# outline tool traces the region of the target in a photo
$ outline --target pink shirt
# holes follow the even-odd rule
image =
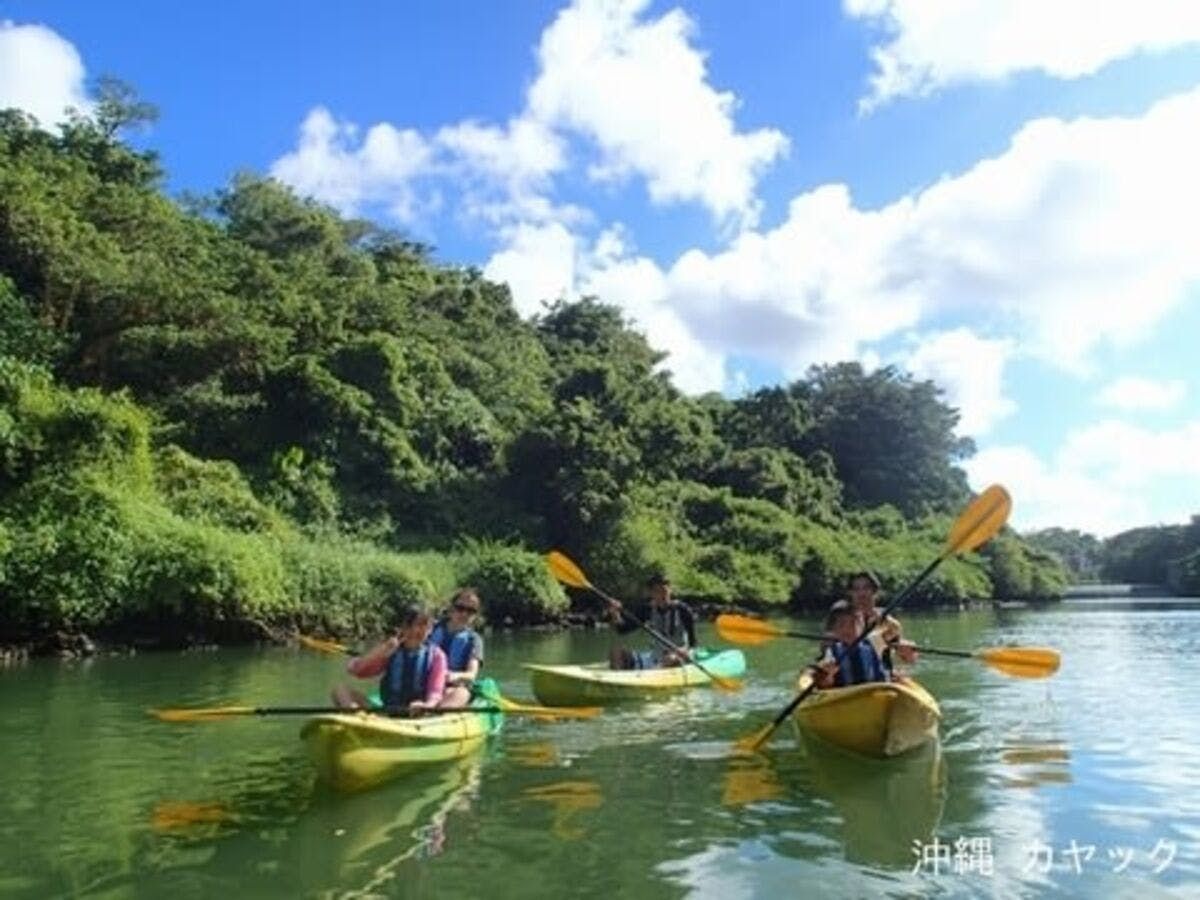
[[[446,655],[439,646],[431,646],[431,660],[429,676],[426,681],[425,702],[432,705],[441,702],[446,686],[448,667]],[[354,657],[347,663],[347,670],[351,675],[365,679],[380,676],[386,669],[392,656],[387,656],[371,660],[367,657]]]

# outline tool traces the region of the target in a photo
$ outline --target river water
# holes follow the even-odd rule
[[[906,631],[921,644],[962,649],[1001,643],[1057,646],[1064,654],[1060,673],[1044,682],[1005,678],[975,662],[925,656],[913,673],[940,701],[943,714],[940,744],[907,759],[867,764],[813,745],[784,725],[761,758],[733,756],[729,743],[765,723],[789,698],[796,671],[812,647],[787,639],[748,649],[747,690],[734,695],[701,689],[664,703],[615,710],[594,721],[550,724],[510,717],[504,731],[473,758],[412,774],[369,793],[340,797],[315,784],[294,717],[167,725],[145,715],[150,706],[322,704],[344,662],[301,649],[229,650],[70,662],[39,661],[0,672],[0,893],[2,897],[557,897],[1196,897],[1200,895],[1200,612],[1198,604],[1078,601],[1050,608],[905,615]],[[584,662],[607,654],[606,632],[490,636],[487,668],[511,698],[530,697],[521,662]]]

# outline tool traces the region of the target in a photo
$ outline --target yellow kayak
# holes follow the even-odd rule
[[[613,670],[603,663],[583,665],[558,665],[524,664],[530,671],[533,692],[540,702],[548,706],[598,705],[634,700],[660,699],[673,692],[707,685],[711,682],[710,676],[693,665],[639,670]],[[720,677],[737,678],[745,672],[745,657],[739,649],[713,652],[699,650],[696,656],[707,670]]]
[[[496,733],[502,726],[504,716],[495,712],[474,712],[468,707],[462,711],[433,714],[419,718],[395,718],[363,711],[319,715],[307,721],[300,732],[321,779],[340,791],[357,791],[370,788],[416,767],[463,757],[480,747],[489,735]]]
[[[793,714],[798,725],[830,744],[870,757],[885,758],[903,754],[936,738],[941,715],[937,702],[926,690],[910,678],[897,682],[879,682],[815,691],[802,702]],[[811,674],[804,672],[796,687],[801,692],[811,684]]]

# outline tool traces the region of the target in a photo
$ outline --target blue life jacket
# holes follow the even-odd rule
[[[405,707],[414,700],[424,700],[428,678],[432,668],[433,656],[431,644],[425,643],[416,650],[410,650],[404,647],[399,648],[389,659],[380,683],[379,694],[384,707]]]
[[[451,633],[444,620],[438,622],[433,629],[429,639],[429,643],[439,646],[447,656],[448,666],[449,671],[456,672],[465,671],[472,658],[472,652],[475,641],[475,632],[469,628],[465,628],[455,633]]]
[[[847,646],[839,641],[832,642],[830,650],[835,659],[841,659],[835,678],[835,687],[842,687],[873,682],[885,682],[890,680],[889,674],[869,640],[865,639],[855,644],[847,653]]]

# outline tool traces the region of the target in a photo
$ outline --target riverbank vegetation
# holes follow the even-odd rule
[[[1194,515],[1188,524],[1150,526],[1131,529],[1101,540],[1089,534],[1056,528],[1041,530],[1028,536],[1030,543],[1060,559],[1077,582],[1124,583],[1161,585],[1178,594],[1200,597],[1200,515]]]
[[[149,112],[125,91],[108,87],[95,113],[51,133],[15,110],[0,114],[0,634],[10,643],[79,630],[172,643],[252,638],[294,627],[343,633],[379,630],[399,603],[443,597],[458,583],[479,585],[492,623],[557,622],[570,602],[541,565],[541,552],[557,546],[579,559],[608,591],[631,596],[651,569],[666,568],[683,596],[766,605],[817,605],[836,595],[847,573],[870,566],[893,591],[927,564],[969,491],[958,463],[974,451],[937,388],[890,367],[868,372],[853,363],[816,367],[796,381],[739,397],[686,397],[673,387],[654,334],[642,335],[600,298],[553,302],[533,321],[520,318],[505,286],[487,281],[477,269],[435,262],[430,249],[371,223],[345,218],[269,179],[242,173],[211,197],[171,200],[155,155],[125,143],[120,129]],[[1058,558],[1010,533],[977,554],[941,567],[921,601],[1057,596],[1067,580]]]

